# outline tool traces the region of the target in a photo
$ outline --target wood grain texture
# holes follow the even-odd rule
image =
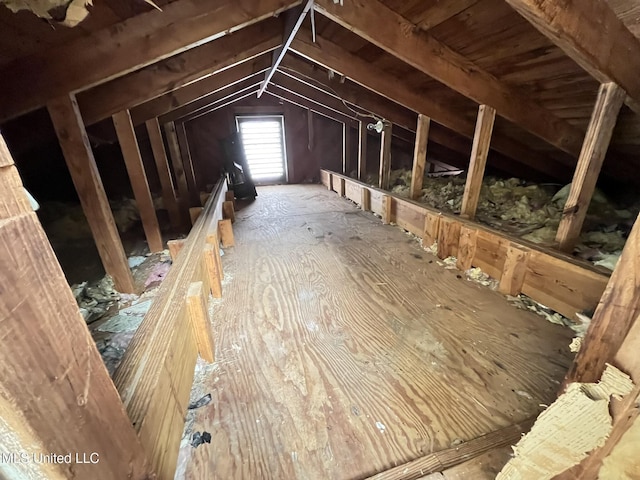
[[[362,185],[361,190],[361,200],[360,204],[363,211],[370,211],[371,209],[371,199],[370,190]]]
[[[204,388],[213,395],[211,406],[197,411],[193,430],[211,432],[212,442],[191,450],[185,479],[298,478],[364,478],[438,451],[447,450],[455,439],[467,441],[522,421],[538,413],[538,404],[552,400],[570,357],[564,353],[570,333],[529,312],[511,309],[501,295],[456,277],[455,272],[440,268],[417,244],[398,229],[381,226],[379,220],[317,185],[260,187],[257,201],[237,212],[235,249],[222,259],[229,278],[223,299],[215,306],[212,319],[217,340],[215,373],[204,377]],[[526,390],[532,397],[531,401],[513,392]]]
[[[222,205],[223,217],[225,219],[229,219],[233,224],[235,221],[235,214],[234,205],[232,201],[224,201]]]
[[[184,123],[175,123],[175,128],[183,166],[184,175],[188,186],[189,196],[189,207],[201,207],[202,205],[200,199],[198,185],[191,155],[190,147]]]
[[[418,117],[416,132],[416,136],[414,152],[410,190],[410,198],[416,200],[420,195],[422,190],[427,153],[427,144],[429,136],[430,118],[421,114]]]
[[[583,134],[581,130],[530,99],[519,90],[501,81],[491,74],[428,34],[416,31],[410,23],[380,2],[372,0],[358,2],[354,1],[344,5],[336,5],[330,0],[318,0],[316,6],[321,13],[370,42],[477,103],[489,105],[499,111],[501,115],[554,146],[573,155],[578,155]]]
[[[71,95],[58,98],[50,102],[47,107],[66,162],[105,270],[113,279],[117,290],[126,293],[135,293],[135,288],[124,250],[91,148],[75,97]]]
[[[152,464],[160,479],[170,479],[174,477],[179,447],[184,427],[184,418],[188,405],[198,351],[185,300],[191,283],[200,281],[209,286],[209,278],[201,255],[210,229],[220,218],[221,204],[228,185],[222,180],[216,184],[203,213],[191,230],[180,253],[160,287],[148,312],[133,337],[120,365],[114,375],[114,380],[131,421]]]
[[[219,267],[219,261],[216,257],[216,251],[213,245],[207,243],[204,247],[202,258],[205,264],[208,280],[208,284],[210,288],[212,296],[215,298],[222,298],[222,273]]]
[[[179,254],[183,248],[185,243],[185,239],[179,239],[175,240],[168,240],[167,245],[172,260],[174,263],[177,259]]]
[[[512,244],[508,248],[502,273],[498,289],[500,293],[507,295],[515,296],[521,293],[528,267],[529,251]]]
[[[437,254],[439,258],[443,259],[450,256],[456,256],[458,253],[458,249],[461,224],[454,219],[442,216],[440,219],[439,225]]]
[[[164,125],[165,134],[169,151],[178,192],[178,203],[182,214],[183,222],[185,226],[189,224],[189,215],[188,211],[190,199],[190,193],[186,178],[185,170],[178,140],[175,123],[170,122]]]
[[[205,292],[202,281],[191,283],[187,292],[186,300],[187,308],[191,326],[193,330],[199,355],[203,359],[209,363],[213,363],[215,356],[215,346],[211,326],[209,321],[208,304],[209,292]]]
[[[164,250],[160,228],[142,159],[129,111],[126,110],[113,115],[113,121],[120,146],[140,217],[150,251],[154,253]]]
[[[93,33],[79,37],[74,41],[50,50],[41,51],[12,63],[0,76],[1,90],[5,93],[0,104],[1,117],[3,121],[41,106],[54,98],[72,91],[78,91],[123,75],[218,37],[272,16],[298,3],[294,1],[272,0],[248,1],[227,0],[213,4],[188,0],[182,0],[169,4],[161,11],[155,10]]]
[[[0,244],[3,254],[0,258],[0,362],[4,373],[0,382],[0,452],[5,460],[0,463],[0,477],[30,480],[79,478],[112,479],[116,478],[149,479],[152,472],[144,452],[82,316],[61,267],[36,215],[32,210],[22,190],[22,183],[4,142],[0,136],[0,230]],[[73,464],[23,462],[19,455],[46,455],[52,453],[72,453]],[[96,464],[75,463],[75,452],[89,457],[93,451],[98,454],[100,462]],[[17,455],[17,461],[6,461],[10,454]]]
[[[383,212],[382,195],[389,195],[394,198],[393,219],[401,227],[417,236],[422,236],[424,247],[431,246],[440,234],[440,217],[446,222],[455,222],[460,227],[466,227],[477,230],[476,246],[472,265],[478,267],[495,279],[500,279],[504,268],[508,247],[512,244],[531,252],[522,291],[535,300],[546,305],[569,318],[574,318],[576,312],[594,310],[608,282],[608,276],[592,265],[556,251],[550,250],[467,220],[441,212],[421,204],[363,184],[345,176],[345,182],[368,188],[370,192],[372,211],[381,216]],[[458,242],[447,249],[457,254]],[[340,175],[331,173],[337,182]]]
[[[469,270],[472,266],[475,255],[478,231],[474,229],[463,226],[460,229],[459,243],[457,257],[457,268],[463,271]]]
[[[221,219],[218,223],[220,238],[223,247],[231,247],[235,245],[235,240],[234,236],[232,223],[230,219]]]
[[[615,84],[610,83],[601,85],[584,141],[571,185],[571,189],[565,205],[556,237],[556,241],[560,249],[568,252],[572,251],[580,235],[582,227],[609,145],[614,128],[626,93]]]
[[[147,131],[151,145],[155,163],[161,185],[163,204],[168,213],[171,226],[176,229],[180,227],[181,223],[181,217],[171,174],[158,119],[155,117],[145,122]]]
[[[386,225],[390,224],[392,220],[392,206],[393,198],[388,195],[382,195],[382,224]]]
[[[465,218],[472,220],[475,216],[483,180],[495,120],[496,110],[486,105],[480,105],[479,107],[471,154],[469,168],[468,168],[460,215]]]
[[[201,214],[203,210],[203,207],[189,207],[189,212],[191,223],[193,226],[195,224],[198,218]]]

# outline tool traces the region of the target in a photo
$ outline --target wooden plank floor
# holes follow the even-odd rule
[[[358,479],[525,419],[540,412],[539,403],[550,404],[569,363],[570,332],[534,314],[512,308],[500,294],[461,278],[457,270],[446,270],[399,227],[383,226],[379,220],[319,185],[262,187],[255,202],[238,212],[235,228],[236,246],[222,258],[226,275],[223,298],[215,305],[212,323],[216,340],[216,365],[203,387],[214,396],[210,405],[198,410],[194,430],[211,432],[211,443],[192,448],[186,471],[188,479]]]

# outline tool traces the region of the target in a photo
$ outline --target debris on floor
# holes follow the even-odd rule
[[[103,317],[107,312],[120,298],[119,292],[116,291],[112,278],[108,274],[98,282],[90,286],[85,282],[71,286],[73,292],[81,313],[87,324],[90,324]]]
[[[201,433],[197,431],[193,433],[191,440],[191,446],[195,448],[205,443],[211,443],[211,434],[208,432],[204,431]]]
[[[206,395],[205,395],[196,401],[189,404],[188,409],[191,410],[197,409],[207,405],[211,402],[212,398],[210,393]]]
[[[619,398],[628,394],[633,390],[634,385],[630,377],[608,363],[599,383],[572,383],[562,395],[538,417],[530,432],[523,437],[514,448],[514,457],[508,462],[497,476],[498,480],[533,478],[543,480],[552,478],[582,461],[591,451],[603,445],[612,430],[612,421],[609,410],[612,397]]]
[[[570,185],[538,184],[527,182],[516,178],[504,179],[488,176],[483,181],[476,216],[477,221],[504,232],[547,247],[554,243],[557,230],[570,189]],[[640,208],[640,204],[620,206],[615,204],[597,188],[588,210],[580,241],[573,252],[576,256],[613,271],[634,220]],[[425,176],[419,201],[437,209],[454,213],[460,212],[466,178],[462,175],[445,177],[433,177]],[[411,181],[411,170],[400,169],[391,171],[390,178],[391,192],[408,198]],[[368,184],[376,185],[377,179],[374,174],[366,178]]]

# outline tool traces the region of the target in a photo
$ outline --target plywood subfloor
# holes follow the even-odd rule
[[[228,249],[222,260],[226,276],[223,299],[214,305],[212,323],[216,339],[216,363],[204,381],[204,391],[212,393],[212,403],[198,410],[194,430],[211,432],[211,443],[192,448],[185,475],[190,479],[358,479],[525,419],[540,412],[540,404],[551,403],[569,363],[570,332],[531,313],[515,309],[499,294],[462,278],[457,270],[447,270],[398,227],[382,225],[379,219],[318,185],[262,187],[257,201],[238,212],[235,226],[236,248]]]

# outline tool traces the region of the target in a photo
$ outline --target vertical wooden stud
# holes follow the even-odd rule
[[[222,286],[221,282],[222,278],[222,273],[219,268],[220,263],[216,258],[216,252],[214,246],[208,243],[204,247],[203,254],[211,292],[214,298],[222,298]]]
[[[458,251],[457,254],[457,268],[463,271],[465,271],[471,268],[475,257],[477,236],[478,232],[477,229],[465,226],[461,226],[460,230]]]
[[[480,104],[479,108],[475,130],[469,167],[467,172],[467,176],[460,215],[465,218],[474,219],[477,207],[489,150],[492,133],[495,120],[496,110],[489,106]]]
[[[151,252],[160,252],[164,248],[158,220],[144,167],[129,110],[124,110],[113,115],[113,121],[122,152],[139,213],[149,248]]]
[[[371,197],[370,190],[366,187],[362,186],[361,189],[361,209],[364,211],[370,211],[371,209]]]
[[[167,245],[171,259],[174,264],[176,260],[185,243],[185,239],[178,239],[174,240],[168,240]]]
[[[202,206],[199,195],[199,189],[197,183],[187,136],[184,123],[180,123],[175,126],[179,146],[182,158],[185,175],[189,191],[189,207]]]
[[[189,210],[190,218],[192,226],[193,224],[194,226],[197,220],[204,210],[203,207],[190,207]]]
[[[381,135],[380,157],[379,176],[379,188],[386,190],[389,190],[390,185],[391,161],[392,124],[385,122],[384,128]]]
[[[427,248],[431,246],[438,241],[439,229],[441,215],[437,214],[425,213],[423,233],[422,239],[423,247]]]
[[[47,106],[68,167],[105,270],[113,279],[117,290],[124,293],[135,293],[134,283],[124,250],[96,164],[79,110],[75,96],[69,95],[52,100]]]
[[[343,163],[342,161],[343,174],[349,176],[352,168],[351,161],[351,128],[347,123],[343,123],[343,130],[342,157]]]
[[[392,204],[393,198],[389,195],[382,195],[382,223],[386,225],[391,224],[392,214]]]
[[[442,259],[457,255],[461,225],[459,221],[443,216],[442,216],[439,223],[438,244],[437,256]]]
[[[186,302],[189,319],[191,324],[200,356],[208,363],[213,363],[215,358],[215,349],[212,328],[209,320],[208,305],[208,292],[204,292],[203,282],[200,281],[196,282],[192,282],[189,287],[187,293]]]
[[[345,195],[345,191],[346,187],[345,180],[344,178],[339,178],[338,190],[338,194],[340,197],[344,197]]]
[[[368,136],[366,123],[363,121],[359,121],[358,128],[358,181],[364,181],[366,177],[367,163],[367,136]]]
[[[515,296],[521,293],[527,270],[527,266],[530,253],[529,251],[513,244],[508,247],[502,274],[499,283],[498,291],[503,294],[508,295]]]
[[[232,223],[230,219],[224,219],[218,221],[218,228],[221,242],[223,247],[230,247],[235,246],[235,242],[233,230]]]
[[[214,250],[214,254],[218,268],[219,273],[221,279],[224,279],[224,274],[221,257],[220,246],[220,242],[219,237],[217,232],[213,233],[207,235],[207,243],[211,245]]]
[[[171,160],[178,190],[178,202],[183,220],[183,224],[186,226],[189,218],[188,213],[190,193],[186,178],[175,126],[174,122],[168,122],[164,127]]]
[[[410,198],[415,200],[420,197],[422,190],[427,152],[427,145],[430,126],[430,118],[419,113],[418,117],[414,153],[410,192]]]
[[[614,83],[607,83],[601,85],[582,147],[572,182],[570,191],[557,232],[556,241],[560,249],[568,252],[572,251],[580,235],[582,227],[611,138],[620,109],[626,96],[626,92]]]
[[[233,203],[232,201],[224,201],[223,204],[223,218],[228,219],[230,219],[232,223],[235,222],[235,213]]]
[[[329,173],[328,176],[328,190],[331,191],[333,190],[333,174]]]
[[[162,192],[163,203],[168,212],[170,223],[173,228],[180,228],[182,220],[170,171],[161,131],[157,117],[145,122],[161,186]]]

